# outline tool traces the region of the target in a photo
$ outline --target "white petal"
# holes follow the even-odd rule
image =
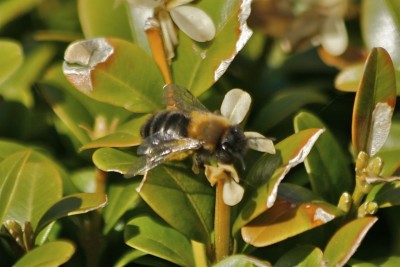
[[[244,188],[231,179],[229,179],[224,183],[223,190],[223,199],[225,204],[231,206],[233,206],[239,203],[243,197],[244,193]]]
[[[161,10],[159,13],[159,19],[161,27],[164,42],[165,50],[167,55],[167,59],[170,60],[175,56],[174,49],[175,47],[178,43],[177,34],[175,30],[168,12]]]
[[[376,106],[372,114],[372,125],[370,135],[369,145],[368,146],[367,151],[370,157],[374,156],[383,146],[389,134],[391,126],[391,120],[393,112],[393,108],[385,102],[383,103],[379,102]]]
[[[221,114],[225,117],[234,125],[241,123],[247,114],[251,104],[251,99],[250,95],[246,92],[240,89],[231,89],[225,96],[221,106]]]
[[[172,8],[186,4],[191,2],[194,0],[170,0],[166,3],[166,7],[169,9],[173,9]]]
[[[348,44],[348,38],[346,28],[343,19],[340,17],[331,16],[333,17],[328,17],[323,26],[321,34],[321,44],[326,51],[330,54],[336,56],[340,55],[346,51]]]
[[[254,150],[267,153],[274,154],[276,153],[275,148],[273,143],[272,140],[271,140],[256,132],[245,132],[245,137],[246,135],[248,147]]]
[[[178,6],[170,10],[171,17],[175,23],[179,28],[181,30],[191,38],[196,41],[201,42],[209,41],[213,39],[216,31],[215,26],[213,22],[209,16],[202,10],[192,6],[187,5],[183,6]]]

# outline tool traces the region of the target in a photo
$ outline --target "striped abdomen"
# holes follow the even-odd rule
[[[187,137],[187,128],[191,119],[181,112],[177,111],[169,110],[165,110],[167,111],[162,111],[154,115],[145,123],[141,129],[141,137],[145,138],[159,132],[167,133]]]

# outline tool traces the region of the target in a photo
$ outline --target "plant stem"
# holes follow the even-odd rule
[[[172,83],[172,79],[170,70],[169,65],[167,61],[163,43],[163,41],[161,36],[159,27],[153,26],[146,29],[147,40],[148,39],[153,56],[163,76],[164,80],[166,84]]]
[[[222,179],[217,182],[216,189],[215,216],[214,226],[215,236],[215,258],[216,262],[218,262],[225,258],[229,254],[230,240],[230,206],[226,205],[223,200],[223,189],[224,183]]]
[[[208,266],[207,261],[207,259],[205,251],[205,246],[204,244],[194,240],[191,240],[193,253],[194,258],[195,262],[195,266],[198,267]]]

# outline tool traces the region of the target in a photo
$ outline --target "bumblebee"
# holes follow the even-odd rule
[[[198,99],[193,96],[190,91],[185,88],[175,84],[168,84],[163,89],[163,99],[166,106],[166,110],[161,111],[152,116],[141,128],[141,134],[143,141],[137,150],[138,155],[141,155],[133,164],[125,175],[126,179],[146,172],[166,161],[175,160],[181,160],[193,154],[193,170],[198,173],[199,169],[206,164],[218,163],[231,164],[238,160],[245,168],[244,155],[249,147],[261,151],[270,152],[271,148],[272,142],[259,134],[253,133],[245,134],[242,128],[238,125],[244,118],[246,114],[239,116],[239,119],[234,120],[234,124],[227,118],[218,114],[212,113],[205,108]]]

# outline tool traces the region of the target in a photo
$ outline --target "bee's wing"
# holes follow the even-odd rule
[[[176,108],[184,112],[189,113],[193,111],[209,112],[207,108],[187,89],[183,87],[176,84],[167,84],[163,89],[163,94],[164,104],[169,108]]]
[[[169,146],[173,146],[176,142],[177,141],[186,138],[174,133],[175,132],[170,133],[162,132],[158,132],[154,134],[147,137],[143,140],[141,145],[138,147],[137,152],[138,155],[145,155],[157,153],[161,152],[163,150],[168,150]]]
[[[135,161],[128,171],[124,176],[126,178],[130,178],[137,175],[142,174],[164,162],[170,159],[176,158],[183,153],[191,150],[200,148],[203,143],[198,140],[190,138],[180,138],[182,139],[177,139],[160,142],[160,143],[156,145],[146,144],[146,153]]]

